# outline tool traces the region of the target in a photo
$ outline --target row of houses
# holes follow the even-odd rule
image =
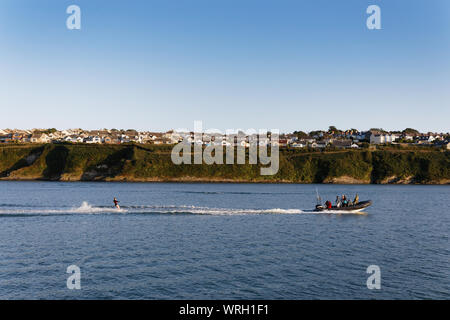
[[[0,135],[0,143],[60,143],[64,142],[94,144],[119,144],[133,142],[147,144],[174,144],[183,141],[193,144],[208,146],[214,145],[231,146],[240,146],[249,147],[252,140],[256,141],[259,146],[267,146],[271,145],[271,135],[264,137],[248,135],[242,137],[203,133],[200,138],[193,132],[184,133],[171,131],[164,133],[136,132],[121,133],[101,132],[57,132],[48,133],[40,131],[31,132],[12,132]],[[343,148],[357,148],[358,146],[352,140],[322,139],[311,138],[307,139],[300,139],[294,135],[282,135],[276,142],[272,143],[274,146],[283,147],[306,148],[304,147],[320,148],[324,148],[330,145]]]
[[[0,130],[0,143],[60,143],[64,142],[94,144],[119,144],[132,142],[146,144],[174,144],[184,141],[193,144],[200,144],[206,146],[214,145],[231,146],[239,146],[249,147],[251,141],[257,141],[258,146],[269,146],[271,142],[270,132],[267,136],[249,135],[242,132],[232,136],[210,133],[178,132],[172,130],[164,133],[158,132],[140,132],[136,130],[100,130],[88,131],[80,129],[72,129],[59,131],[54,129],[50,130],[35,129],[29,130],[8,130]],[[355,149],[360,147],[362,142],[367,142],[371,144],[392,144],[400,142],[408,142],[417,144],[443,146],[448,144],[449,136],[442,134],[425,134],[411,135],[393,132],[382,132],[374,130],[362,132],[354,130],[349,130],[342,132],[334,132],[316,131],[302,136],[298,134],[281,134],[275,144],[280,147],[305,148],[309,147],[318,149],[329,147]]]
[[[249,147],[252,143],[261,146],[269,146],[271,145],[281,147],[304,148],[308,147],[315,148],[325,148],[329,146],[333,146],[339,148],[359,148],[359,146],[350,139],[316,138],[309,137],[301,140],[296,134],[281,134],[277,141],[272,141],[272,137],[270,133],[260,136],[255,134],[251,135],[247,135],[242,133],[230,135],[207,133],[181,132],[169,132],[166,137],[171,141],[179,142],[184,141],[190,144],[208,146],[238,146]]]
[[[407,143],[412,143],[420,145],[428,145],[441,144],[449,139],[449,137],[445,135],[441,134],[426,134],[414,135],[391,133],[379,133],[375,132],[370,135],[369,142],[372,144],[387,144],[402,143],[400,142]]]
[[[117,144],[133,142],[138,143],[169,144],[176,142],[171,140],[164,133],[150,132],[138,132],[133,130],[125,131],[111,131],[107,130],[93,131],[74,130],[54,131],[50,132],[41,130],[0,130],[0,143],[60,143],[64,142],[94,144]]]
[[[316,131],[311,134],[312,137],[321,140],[325,139],[344,140],[349,139],[353,141],[354,143],[367,142],[371,144],[390,144],[403,142],[407,143],[424,144],[432,144],[444,141],[449,138],[449,134],[437,133],[430,133],[424,134],[418,133],[396,132],[388,132],[377,129],[373,129],[366,131],[358,131],[354,129],[343,131],[327,131]]]

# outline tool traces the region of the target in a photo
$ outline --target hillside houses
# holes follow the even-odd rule
[[[68,135],[63,138],[64,143],[65,142],[76,143],[82,143],[84,139],[82,137],[75,135]]]
[[[46,134],[37,132],[38,133],[34,133],[28,138],[27,136],[26,140],[32,143],[47,143],[51,142],[51,138]]]
[[[304,132],[298,131],[294,133],[280,134],[277,142],[272,142],[270,136],[259,136],[255,134],[248,135],[241,131],[229,135],[207,132],[202,133],[169,131],[165,132],[139,131],[132,129],[126,130],[108,129],[94,130],[72,129],[61,130],[51,129],[33,129],[29,130],[7,129],[0,129],[0,144],[25,143],[43,144],[48,143],[121,144],[130,143],[164,145],[172,145],[184,141],[191,144],[206,146],[239,146],[248,147],[254,142],[261,147],[276,146],[282,148],[291,148],[300,149],[304,148],[321,149],[331,148],[338,149],[358,149],[365,143],[376,145],[407,143],[416,145],[431,146],[446,148],[450,139],[450,134],[434,133],[389,132],[378,129],[372,129],[368,131],[359,131],[355,129],[343,131],[337,130]]]
[[[312,142],[314,143],[310,144],[310,147],[318,149],[323,149],[327,147],[327,144],[324,142]]]
[[[420,144],[430,144],[437,139],[432,135],[423,135],[418,137],[417,138],[417,143]]]
[[[308,146],[308,142],[305,140],[295,140],[297,141],[293,141],[290,145],[291,147],[296,148],[304,148]]]
[[[8,143],[12,142],[12,134],[7,133],[3,133],[5,134],[0,135],[0,143]]]
[[[370,143],[373,144],[381,144],[392,143],[396,141],[400,136],[395,134],[375,132],[370,135]]]

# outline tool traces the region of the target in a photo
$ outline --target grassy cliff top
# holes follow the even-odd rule
[[[28,145],[0,145],[0,179],[7,180],[103,181],[187,181],[246,182],[327,183],[401,183],[446,184],[450,183],[450,152],[431,148],[415,148],[385,147],[375,150],[364,149],[360,150],[339,150],[317,151],[306,149],[281,149],[279,170],[277,174],[272,176],[260,176],[260,165],[239,164],[225,165],[202,165],[172,164],[171,155],[172,145],[98,145],[76,144],[52,144],[40,145],[30,144]]]

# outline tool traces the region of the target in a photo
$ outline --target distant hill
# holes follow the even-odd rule
[[[139,145],[104,145],[48,144],[44,145],[0,145],[0,180],[43,180],[66,181],[135,181],[228,182],[337,183],[387,183],[450,184],[450,152],[435,149],[413,150],[347,150],[326,152],[286,149],[280,151],[280,169],[275,176],[260,176],[260,165],[174,165],[171,160],[171,146]]]

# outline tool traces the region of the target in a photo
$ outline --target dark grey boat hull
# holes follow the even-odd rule
[[[368,201],[362,201],[360,202],[356,205],[354,205],[346,207],[339,207],[339,208],[334,206],[330,209],[328,209],[320,205],[316,206],[316,209],[313,211],[325,211],[323,212],[330,211],[334,211],[353,212],[358,212],[368,207],[372,204],[372,201],[370,200],[366,200]]]

